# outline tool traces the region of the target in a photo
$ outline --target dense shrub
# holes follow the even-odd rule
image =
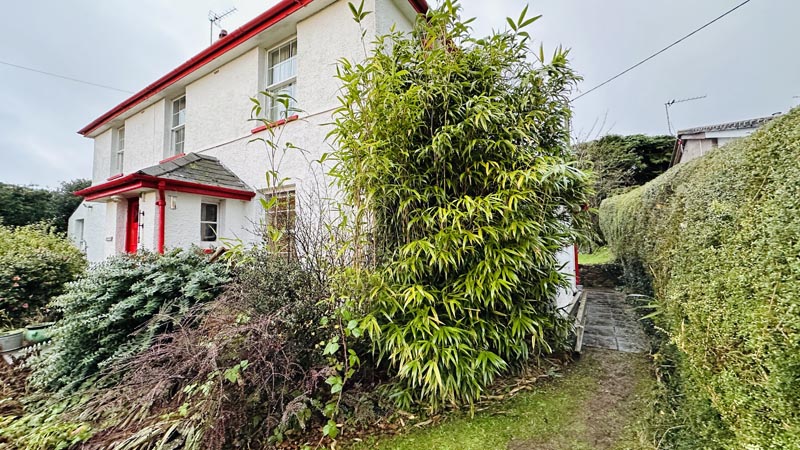
[[[800,109],[796,109],[741,141],[722,147],[699,159],[679,165],[649,183],[629,193],[606,200],[600,210],[601,224],[614,254],[620,258],[630,274],[645,278],[644,285],[651,285],[659,304],[659,323],[668,330],[675,348],[680,389],[687,397],[682,403],[680,431],[669,436],[683,436],[686,447],[771,448],[800,448],[800,259],[800,169]],[[710,422],[719,424],[722,429],[713,434],[706,428]]]
[[[218,263],[208,263],[207,258],[193,249],[172,252],[164,255],[145,253],[115,257],[95,266],[83,277],[68,285],[66,292],[51,303],[64,317],[54,326],[52,348],[33,364],[36,369],[31,379],[35,386],[51,390],[73,391],[83,382],[114,362],[135,355],[149,347],[157,334],[169,330],[192,306],[215,298],[228,278],[226,266]]]
[[[151,347],[131,359],[114,363],[105,377],[121,382],[101,391],[64,418],[75,423],[91,422],[96,432],[83,448],[128,450],[152,448],[156,445],[181,449],[264,448],[268,441],[278,439],[288,430],[308,429],[319,404],[313,402],[327,391],[325,361],[317,343],[325,337],[326,328],[319,325],[319,319],[328,314],[327,292],[313,274],[302,269],[297,263],[256,250],[235,273],[235,279],[215,301],[195,306],[172,332],[160,335]]]
[[[37,315],[44,313],[44,308],[51,299],[61,294],[66,283],[72,281],[85,269],[86,263],[82,254],[68,241],[48,225],[38,224],[12,228],[0,224],[0,310],[15,325],[19,326]]]
[[[560,273],[556,253],[576,240],[575,224],[590,193],[587,176],[578,169],[567,149],[568,95],[576,77],[568,66],[567,52],[557,49],[549,62],[531,62],[528,35],[520,29],[536,20],[522,14],[511,30],[481,39],[470,38],[468,27],[458,19],[458,6],[449,0],[418,22],[412,34],[395,33],[380,39],[363,65],[342,61],[339,73],[344,86],[341,106],[336,112],[337,166],[335,172],[350,203],[355,206],[356,237],[366,238],[353,251],[369,269],[365,326],[374,341],[377,354],[389,364],[398,381],[394,395],[402,407],[419,401],[436,409],[446,404],[473,403],[495,376],[563,345],[569,325],[556,312],[552,299],[567,278]]]

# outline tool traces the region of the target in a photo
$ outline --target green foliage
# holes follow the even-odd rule
[[[84,257],[72,244],[50,226],[42,224],[31,225],[13,228],[0,224],[0,310],[4,319],[17,326],[23,325],[32,318],[46,313],[45,307],[51,299],[63,293],[65,284],[73,280],[84,271],[86,264]]]
[[[215,301],[195,306],[172,332],[159,335],[151,347],[127,361],[113,363],[98,384],[105,386],[107,380],[119,380],[117,384],[87,392],[90,396],[70,414],[89,422],[99,430],[88,443],[89,448],[113,448],[120,450],[173,448],[212,450],[228,448],[264,448],[268,441],[280,442],[286,435],[309,430],[311,424],[323,419],[317,411],[330,397],[325,380],[329,373],[317,344],[332,331],[332,327],[320,325],[317,318],[329,315],[326,291],[315,275],[305,270],[296,262],[291,262],[258,248],[247,257],[249,263],[236,266],[233,280]]]
[[[800,448],[800,312],[800,262],[797,257],[800,252],[800,214],[800,171],[796,170],[800,152],[800,109],[796,109],[745,139],[716,150],[703,157],[677,166],[647,184],[628,193],[605,200],[600,209],[601,225],[613,252],[635,276],[644,279],[643,285],[651,285],[661,308],[656,322],[668,331],[677,352],[670,358],[678,364],[679,394],[684,394],[687,400],[678,402],[681,433],[669,433],[664,442],[683,440],[687,447],[764,448]],[[708,423],[720,425],[716,433],[709,432]]]
[[[0,449],[19,450],[66,450],[72,448],[77,444],[86,441],[92,434],[92,429],[88,424],[71,422],[62,420],[57,411],[47,410],[39,413],[26,415],[19,418],[8,416],[0,416]]]
[[[586,219],[581,207],[590,195],[587,176],[578,169],[567,148],[568,94],[577,78],[567,64],[567,51],[557,49],[548,63],[541,49],[538,62],[530,62],[529,36],[521,29],[533,21],[524,13],[514,23],[513,31],[497,33],[483,39],[470,38],[468,24],[458,19],[458,4],[448,1],[419,20],[411,34],[395,32],[380,39],[362,64],[342,60],[337,73],[343,85],[333,133],[337,143],[335,175],[351,206],[354,246],[350,249],[358,267],[366,269],[353,275],[364,282],[344,295],[363,299],[367,315],[361,325],[374,341],[375,351],[397,377],[394,399],[404,408],[419,400],[435,410],[447,404],[472,404],[498,374],[564,344],[569,325],[555,311],[552,299],[567,280],[559,271],[556,253],[579,236],[575,226]]]
[[[669,136],[648,136],[639,134],[626,136],[616,135],[608,135],[596,140],[575,145],[575,150],[583,168],[592,170],[594,174],[594,186],[595,194],[589,203],[590,208],[597,208],[605,198],[619,193],[632,187],[641,185],[653,179],[668,169],[676,138]],[[595,238],[598,244],[604,243],[599,226],[597,216],[593,215]]]
[[[81,198],[72,194],[76,191],[85,188],[91,184],[90,180],[78,179],[66,182],[62,182],[60,187],[55,190],[50,190],[26,186],[22,186],[0,183],[0,222],[10,226],[22,226],[42,222],[52,223],[56,230],[62,232],[66,231],[68,219],[81,202]]]
[[[143,253],[112,258],[94,267],[83,277],[68,285],[66,292],[51,304],[65,317],[54,326],[52,348],[35,361],[36,370],[30,379],[35,386],[52,390],[73,391],[85,381],[113,363],[123,360],[148,348],[157,334],[166,331],[183,316],[192,305],[214,299],[228,279],[226,266],[209,262],[194,249],[171,252],[165,255]]]

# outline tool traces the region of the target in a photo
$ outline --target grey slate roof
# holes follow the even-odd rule
[[[720,124],[699,127],[678,131],[678,135],[696,134],[706,132],[722,131],[744,129],[757,128],[775,118],[780,116],[780,114],[776,114],[771,116],[744,120]]]
[[[244,182],[228,169],[217,158],[193,153],[189,153],[183,156],[137,171],[141,174],[153,176],[160,178],[184,181],[219,187],[250,191],[252,191]]]

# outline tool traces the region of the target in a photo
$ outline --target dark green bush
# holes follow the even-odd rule
[[[570,112],[567,98],[577,78],[568,65],[567,52],[557,48],[549,62],[542,51],[539,63],[530,58],[529,37],[521,29],[537,18],[526,19],[525,12],[513,24],[513,30],[479,39],[470,38],[468,26],[459,20],[456,2],[446,2],[417,23],[412,35],[397,33],[382,38],[363,64],[342,63],[339,76],[343,83],[342,106],[336,111],[337,166],[334,171],[355,211],[356,260],[370,266],[366,306],[370,313],[364,321],[380,358],[388,363],[398,382],[394,395],[403,407],[420,402],[436,410],[446,404],[472,404],[494,377],[565,344],[569,324],[556,312],[553,300],[558,288],[568,282],[555,255],[579,235],[574,225],[587,215],[581,211],[590,194],[589,182],[567,149]]]
[[[65,284],[75,279],[85,268],[86,262],[81,252],[60,234],[55,232],[51,226],[39,224],[13,228],[0,224],[0,309],[14,325],[20,326],[38,315],[44,314],[44,309],[49,302],[64,291]]]
[[[98,431],[83,447],[90,449],[114,448],[128,450],[156,448],[180,448],[186,450],[212,450],[232,448],[268,448],[267,442],[290,430],[296,432],[319,425],[321,416],[313,405],[312,398],[325,399],[326,360],[317,344],[332,330],[319,326],[319,319],[330,313],[327,291],[314,274],[305,270],[297,263],[261,250],[247,252],[247,262],[236,267],[233,280],[216,300],[193,308],[174,331],[159,335],[152,346],[127,361],[113,364],[107,377],[120,382],[96,392],[71,415],[81,422],[88,421]]]
[[[800,108],[768,124],[748,138],[713,151],[706,156],[675,167],[653,181],[629,193],[605,200],[600,209],[601,225],[612,250],[632,274],[651,284],[661,312],[658,322],[668,330],[675,349],[682,389],[690,398],[683,403],[693,406],[680,415],[687,421],[681,425],[685,439],[694,439],[696,447],[763,448],[800,448],[800,258],[800,169]],[[719,416],[722,434],[703,433],[702,425],[710,422],[691,418]],[[729,430],[729,439],[720,441]]]
[[[98,372],[112,363],[137,354],[150,346],[156,335],[169,329],[195,304],[214,299],[228,279],[227,268],[223,264],[207,262],[207,258],[194,249],[173,252],[163,255],[144,253],[115,257],[95,266],[82,278],[69,284],[65,293],[51,304],[63,314],[63,318],[54,326],[52,348],[32,364],[36,369],[31,379],[35,386],[51,390],[72,391]]]

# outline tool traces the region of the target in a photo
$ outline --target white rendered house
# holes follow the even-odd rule
[[[307,151],[307,157],[286,157],[280,167],[281,176],[289,179],[280,194],[279,205],[294,214],[295,200],[313,187],[307,159],[315,159],[331,149],[325,140],[334,109],[338,106],[336,68],[338,59],[359,60],[365,58],[360,28],[354,21],[346,0],[281,0],[278,4],[215,43],[84,127],[79,133],[94,140],[92,186],[77,193],[85,200],[69,220],[69,235],[91,261],[100,261],[112,255],[144,249],[154,251],[194,245],[209,249],[221,245],[220,239],[229,238],[251,243],[259,241],[253,225],[266,215],[259,199],[268,194],[265,173],[270,167],[265,147],[251,140],[267,136],[266,126],[255,127],[251,120],[252,98],[262,91],[291,94],[301,112],[289,117],[266,104],[266,114],[276,121],[269,128],[280,127],[281,139]],[[392,29],[410,31],[419,13],[427,11],[426,0],[366,0],[364,9],[373,12],[362,22],[368,43],[372,36],[388,33]],[[571,268],[575,266],[571,251],[564,253],[566,265]]]

